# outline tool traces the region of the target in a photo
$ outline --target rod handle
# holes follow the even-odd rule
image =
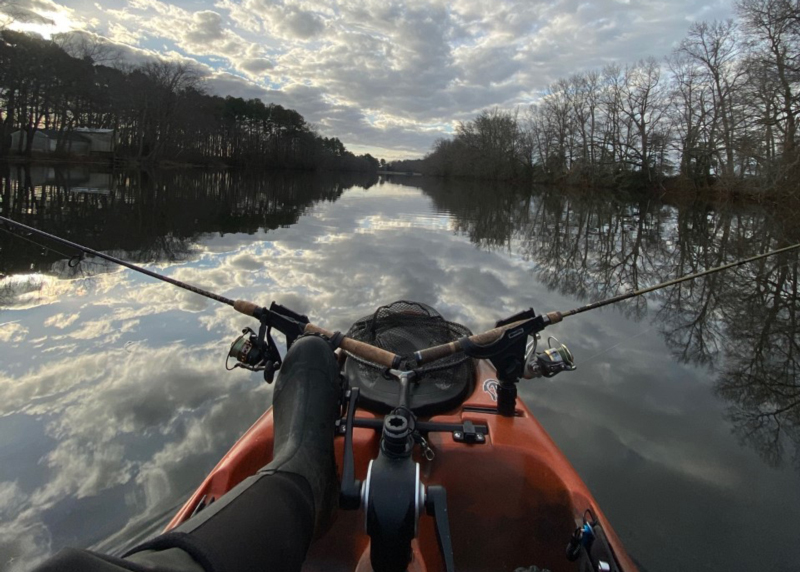
[[[559,322],[562,321],[564,316],[561,312],[557,311],[553,311],[546,314],[546,316],[552,325]]]
[[[423,350],[414,353],[415,359],[420,366],[449,356],[463,350],[463,345],[461,339],[456,341],[436,346]],[[521,325],[529,320],[525,319],[495,328],[467,338],[473,344],[481,346],[493,343],[499,339],[506,330],[512,329]]]
[[[243,300],[235,300],[233,304],[234,309],[239,312],[248,316],[254,316],[255,312],[260,308],[257,304],[247,301]]]
[[[456,341],[439,345],[415,352],[414,356],[415,360],[420,366],[449,356],[461,351],[460,339]]]
[[[478,345],[486,345],[496,341],[507,331],[515,328],[529,321],[529,319],[524,319],[515,322],[491,329],[482,333],[474,335],[469,338],[472,343]]]
[[[339,346],[345,351],[353,354],[363,359],[388,368],[397,368],[400,364],[400,356],[386,350],[353,339],[348,337],[344,337]],[[312,324],[306,324],[304,332],[307,333],[320,334],[330,339],[334,336],[333,332]]]

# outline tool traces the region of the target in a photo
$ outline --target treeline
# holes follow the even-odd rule
[[[627,66],[611,65],[556,81],[536,104],[523,111],[486,110],[475,119],[458,125],[454,138],[437,141],[425,162],[426,172],[437,175],[497,179],[532,178],[543,181],[612,186],[628,181],[654,185],[672,174],[702,185],[722,180],[731,185],[744,180],[797,194],[795,180],[798,174],[797,125],[800,72],[800,2],[789,0],[741,0],[737,5],[738,21],[694,23],[680,45],[662,63],[650,58]]]
[[[256,99],[211,96],[203,91],[200,74],[190,66],[180,62],[156,61],[137,66],[105,65],[108,55],[101,44],[77,46],[71,42],[45,40],[37,36],[4,30],[0,34],[0,157],[14,153],[30,157],[33,153],[34,134],[41,129],[56,134],[56,152],[67,153],[72,134],[79,128],[115,129],[117,137],[116,155],[147,163],[170,160],[188,163],[219,163],[276,168],[376,171],[380,162],[370,155],[357,156],[347,150],[338,138],[319,137],[297,111]],[[22,130],[27,136],[16,138],[16,145],[12,149],[12,133]]]

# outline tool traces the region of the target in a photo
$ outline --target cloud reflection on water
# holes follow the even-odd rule
[[[13,322],[16,342],[0,345],[0,432],[22,417],[36,421],[42,433],[29,435],[36,458],[20,461],[14,472],[0,472],[0,553],[17,555],[19,570],[64,544],[92,543],[101,550],[116,550],[157,530],[239,435],[269,404],[271,388],[243,373],[226,374],[221,366],[229,343],[248,319],[195,295],[143,278],[127,270],[70,280],[41,279],[55,286],[36,290],[36,304],[9,303],[0,323]],[[615,223],[632,219],[630,213],[615,217],[595,204],[565,206],[550,195],[527,201],[514,194],[491,194],[469,207],[446,201],[435,187],[426,191],[388,184],[347,191],[337,202],[319,202],[288,227],[198,235],[190,259],[152,263],[161,272],[229,296],[266,304],[273,299],[332,329],[346,330],[354,320],[395,299],[424,301],[476,331],[490,327],[496,319],[533,305],[538,311],[574,307],[578,301],[650,281],[671,270],[672,250],[654,251],[661,242],[651,232],[660,224],[671,224],[676,211],[666,206],[662,215],[646,214],[640,227],[642,262],[633,273],[630,258],[619,261]],[[724,405],[713,395],[707,369],[678,364],[644,313],[672,302],[663,299],[633,306],[629,320],[617,310],[600,311],[559,325],[554,333],[574,349],[580,369],[567,379],[522,385],[522,395],[544,421],[595,492],[625,540],[649,565],[663,554],[637,531],[649,520],[640,513],[649,499],[642,490],[619,491],[619,482],[639,477],[638,483],[667,488],[677,500],[681,489],[713,492],[713,511],[732,504],[730,530],[752,533],[736,499],[749,495],[760,499],[762,512],[781,507],[797,479],[791,474],[768,475],[751,451],[739,447],[723,417]],[[570,212],[573,221],[589,211],[601,220],[577,242],[574,227],[559,217]],[[92,511],[80,536],[63,528],[66,515]],[[678,514],[661,525],[674,534],[698,535]],[[33,359],[21,359],[17,347],[36,340],[44,349]],[[783,538],[780,525],[759,523],[762,532]],[[725,550],[732,560],[751,562],[734,546]],[[693,295],[674,309],[692,311]],[[666,561],[678,565],[688,562],[678,555]]]
[[[50,541],[13,546],[17,540],[29,535],[25,530],[47,528],[50,514],[59,512],[63,503],[80,510],[80,500],[96,496],[116,487],[123,487],[136,497],[144,491],[145,510],[165,501],[172,506],[184,498],[191,485],[173,490],[170,477],[188,458],[221,452],[269,404],[269,389],[259,387],[254,398],[252,380],[223,378],[222,359],[223,348],[217,343],[204,345],[178,345],[156,348],[138,346],[133,353],[117,348],[104,353],[57,360],[37,368],[16,379],[0,379],[0,417],[21,413],[37,418],[44,428],[43,441],[36,445],[48,449],[36,467],[20,467],[21,471],[45,472],[45,484],[29,490],[23,480],[0,485],[0,543],[3,554],[19,553],[22,570],[50,552]],[[96,530],[115,517],[112,512],[90,515],[99,522],[87,523],[87,528]],[[134,505],[130,518],[135,519],[140,509]],[[23,501],[8,501],[6,494]]]

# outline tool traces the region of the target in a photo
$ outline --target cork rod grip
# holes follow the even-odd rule
[[[563,320],[564,314],[561,313],[563,312],[554,311],[546,314],[546,315],[549,320],[551,324],[559,323]]]
[[[235,310],[243,314],[250,316],[254,315],[255,311],[259,309],[259,306],[251,302],[243,300],[235,300],[233,306]]]
[[[420,366],[449,356],[461,351],[461,345],[459,341],[455,341],[418,351],[414,354],[415,359]]]
[[[461,340],[444,344],[419,351],[415,353],[415,359],[420,366],[430,362],[447,357],[463,350]],[[486,345],[495,341],[507,330],[519,326],[528,320],[521,320],[516,322],[489,330],[469,337],[469,341],[477,345]]]
[[[397,367],[398,356],[395,354],[380,348],[346,337],[344,337],[340,345],[342,349],[355,355],[363,359],[388,368]],[[305,328],[305,333],[311,333],[320,334],[329,338],[333,337],[333,332],[312,324],[307,324]]]

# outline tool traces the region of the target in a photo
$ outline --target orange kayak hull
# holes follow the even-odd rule
[[[504,417],[490,411],[496,407],[491,390],[496,371],[487,362],[479,361],[476,368],[477,378],[474,391],[456,411],[432,417],[430,421],[459,424],[468,421],[488,427],[488,437],[483,444],[457,443],[450,432],[430,432],[427,440],[436,454],[432,462],[417,456],[424,485],[443,485],[447,491],[451,530],[456,568],[461,572],[476,570],[509,571],[534,566],[554,572],[577,569],[577,564],[568,561],[565,555],[567,543],[576,527],[581,524],[585,511],[590,510],[601,524],[621,569],[627,572],[637,569],[594,498],[567,459],[527,408],[519,400],[515,417]],[[271,407],[239,440],[217,465],[167,526],[168,531],[190,518],[199,504],[218,499],[237,484],[271,461],[273,446],[273,417]],[[369,571],[369,538],[365,533],[364,511],[339,511],[332,528],[312,545],[303,569],[309,571]],[[408,571],[417,572],[438,571],[443,569],[432,518],[421,517],[418,537],[413,543],[413,559]],[[355,428],[353,436],[356,476],[365,479],[369,462],[378,455],[380,433],[373,429]],[[343,438],[336,437],[337,466],[342,467]],[[371,412],[358,411],[355,418],[375,418]]]

